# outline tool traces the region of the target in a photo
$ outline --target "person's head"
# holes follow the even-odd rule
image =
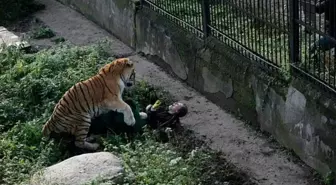
[[[187,106],[183,103],[179,102],[176,102],[174,103],[168,107],[168,112],[171,114],[177,115],[178,117],[182,117],[186,115],[188,111],[188,110]]]

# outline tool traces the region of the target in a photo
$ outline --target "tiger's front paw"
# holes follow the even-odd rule
[[[136,121],[133,115],[129,116],[128,116],[124,118],[125,123],[129,126],[134,126]]]
[[[143,112],[140,112],[139,114],[141,119],[144,120],[148,118],[148,117],[147,113]]]

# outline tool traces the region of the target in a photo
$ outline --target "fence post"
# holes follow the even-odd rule
[[[299,61],[300,51],[300,44],[299,24],[297,21],[300,19],[299,14],[299,0],[289,0],[290,21],[289,37],[290,43],[289,42],[290,55],[290,59],[291,63],[296,63]]]
[[[209,0],[202,0],[202,9],[203,25],[203,29],[204,37],[206,37],[210,36],[211,32],[209,25],[210,25],[210,7]]]

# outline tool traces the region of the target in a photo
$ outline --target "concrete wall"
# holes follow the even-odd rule
[[[135,43],[134,42],[134,7],[134,3],[130,0],[117,0],[119,1],[111,0],[57,0],[60,2],[67,5],[81,13],[89,19],[107,30],[129,46],[134,47]]]
[[[173,24],[163,17],[145,7],[136,10],[132,4],[131,0],[103,0],[99,1],[79,0],[62,0],[62,2],[74,6],[81,12],[110,31],[126,43],[144,54],[154,62],[170,71],[182,80],[202,93],[209,99],[225,109],[230,111],[258,126],[263,130],[269,132],[283,145],[294,150],[303,161],[323,174],[327,173],[331,170],[336,171],[336,158],[335,154],[336,148],[336,124],[336,102],[334,94],[330,94],[296,74],[293,74],[292,82],[284,83],[264,71],[252,61],[242,57],[239,53],[225,45],[211,38],[204,42]]]

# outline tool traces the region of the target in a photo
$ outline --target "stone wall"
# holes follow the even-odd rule
[[[57,0],[62,3],[67,5],[81,13],[89,19],[102,27],[111,33],[123,42],[132,47],[135,45],[134,40],[134,7],[133,1],[129,0],[116,0],[118,1],[112,0]]]
[[[291,149],[304,161],[309,165],[323,174],[327,174],[330,170],[336,171],[336,159],[335,155],[336,147],[336,119],[336,96],[327,92],[294,72],[291,81],[284,83],[260,68],[255,62],[243,57],[236,51],[212,38],[203,41],[145,7],[137,9],[131,0],[104,0],[100,1],[76,0],[62,0],[62,2],[71,5],[88,17],[103,26],[126,43],[145,55],[154,62],[163,67],[194,88],[221,107],[232,112],[273,135],[283,145]]]

